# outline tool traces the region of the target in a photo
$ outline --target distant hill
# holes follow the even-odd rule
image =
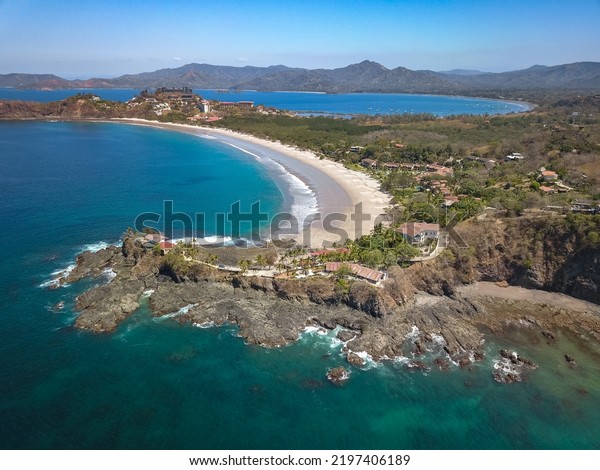
[[[368,61],[363,62],[336,69],[297,70],[287,70],[257,78],[240,84],[241,88],[269,91],[317,91],[333,93],[356,92],[380,92],[427,93],[431,92],[440,93],[454,93],[465,89],[464,85],[452,82],[436,73],[427,71],[414,71],[401,67],[390,70],[375,62]]]
[[[465,76],[476,75],[480,75],[486,73],[481,71],[476,70],[464,69],[455,69],[447,71],[443,71],[437,72],[444,75],[458,75]]]
[[[5,88],[19,88],[37,85],[43,83],[49,83],[53,81],[60,82],[69,82],[55,75],[47,74],[34,74],[12,73],[11,74],[1,75],[0,73],[0,87]]]
[[[266,67],[238,67],[191,63],[180,67],[136,74],[130,74],[110,79],[94,78],[86,80],[66,80],[54,75],[16,74],[0,75],[0,87],[11,87],[36,89],[109,88],[156,88],[161,86],[188,87],[199,89],[247,89],[263,91],[306,91],[336,93],[361,92],[463,94],[485,92],[535,90],[562,90],[600,92],[600,62],[583,62],[549,67],[537,65],[524,70],[499,73],[486,73],[473,70],[458,69],[445,72],[415,71],[402,67],[391,69],[372,61],[366,61],[335,69],[312,69],[292,68],[281,65]]]
[[[523,90],[546,89],[581,90],[587,90],[600,91],[600,63],[594,62],[581,62],[550,67],[537,65],[523,70],[499,73],[487,73],[475,75],[458,75],[446,76],[465,85],[470,88],[485,90]]]

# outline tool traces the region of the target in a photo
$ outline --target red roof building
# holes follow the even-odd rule
[[[338,270],[343,266],[345,266],[349,268],[353,275],[357,277],[368,281],[374,284],[377,284],[387,278],[387,274],[383,272],[376,270],[357,264],[351,263],[351,264],[339,262],[326,262],[325,272],[334,272]]]
[[[541,172],[542,178],[543,176],[544,181],[552,181],[557,180],[559,176],[556,172],[548,170],[546,170]]]
[[[409,241],[414,244],[420,244],[431,239],[437,239],[440,229],[439,224],[420,222],[407,222],[398,227],[398,232],[401,234]]]
[[[171,249],[173,249],[176,245],[171,242],[167,241],[161,241],[159,244],[161,251],[164,254],[168,253]]]

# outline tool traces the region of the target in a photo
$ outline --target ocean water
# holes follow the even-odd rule
[[[294,111],[304,115],[338,115],[345,116],[359,114],[376,115],[418,113],[428,113],[439,116],[458,114],[468,114],[473,115],[518,113],[529,110],[529,104],[513,102],[456,96],[369,93],[339,94],[286,92],[265,92],[251,91],[229,92],[202,89],[193,91],[206,99],[225,101],[250,101],[267,106]],[[9,99],[48,102],[66,98],[78,92],[95,94],[109,100],[126,101],[139,94],[140,90],[132,89],[95,89],[42,91],[36,90],[21,90],[0,88],[0,99]]]
[[[328,368],[344,364],[339,340],[310,330],[295,343],[275,350],[245,345],[233,326],[208,328],[180,325],[168,318],[151,318],[146,303],[113,334],[97,335],[73,329],[75,296],[105,278],[50,290],[40,287],[56,271],[69,266],[77,252],[114,242],[139,212],[160,210],[160,200],[169,197],[178,211],[220,212],[235,199],[250,204],[258,196],[271,211],[285,206],[286,182],[275,185],[268,167],[230,146],[184,134],[132,126],[84,123],[0,123],[0,215],[2,220],[0,270],[0,448],[9,449],[230,449],[278,448],[383,449],[600,449],[600,352],[596,344],[563,333],[557,348],[524,336],[487,339],[485,360],[471,370],[409,372],[400,360],[362,370],[352,368],[349,382],[338,388],[324,378]],[[525,382],[505,386],[494,382],[491,375],[500,347],[510,347],[541,365]],[[580,367],[568,369],[562,354],[567,353],[574,355]],[[54,304],[64,300],[65,308],[55,312]]]

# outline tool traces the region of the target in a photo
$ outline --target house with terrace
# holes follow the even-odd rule
[[[399,226],[397,230],[407,241],[414,245],[423,245],[429,241],[438,239],[440,229],[439,224],[435,223],[417,222],[407,222]]]

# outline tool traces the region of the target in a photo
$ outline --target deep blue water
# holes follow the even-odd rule
[[[398,362],[366,370],[352,369],[350,382],[338,389],[324,379],[328,368],[345,363],[333,338],[310,333],[291,346],[270,350],[244,344],[233,327],[202,329],[151,318],[145,305],[113,334],[99,335],[73,330],[75,296],[91,286],[91,281],[52,290],[39,287],[54,271],[67,266],[86,245],[114,241],[139,212],[158,210],[164,197],[173,200],[178,211],[222,211],[234,200],[251,203],[258,197],[273,211],[283,205],[283,194],[270,179],[270,173],[255,161],[229,147],[188,135],[125,125],[82,123],[0,123],[0,216],[2,220],[0,274],[0,448],[106,448],[111,449],[250,448],[390,448],[407,449],[600,448],[600,369],[597,346],[588,343],[586,352],[578,339],[563,336],[557,349],[522,338],[488,340],[486,361],[472,370],[409,372]],[[525,383],[499,386],[491,379],[492,363],[499,347],[511,346],[541,365]],[[575,354],[579,368],[568,369],[563,353]],[[62,300],[66,309],[56,312],[51,306]]]
[[[458,114],[503,114],[527,111],[528,105],[521,103],[507,102],[475,98],[431,95],[387,94],[368,93],[360,94],[330,94],[314,93],[245,91],[237,92],[220,92],[213,90],[193,90],[206,99],[225,101],[237,101],[246,100],[272,107],[294,111],[304,114],[336,114],[341,115],[370,114],[429,113],[439,116]],[[93,93],[109,100],[125,101],[139,94],[139,90],[130,89],[58,90],[48,91],[4,89],[0,88],[0,99],[12,99],[47,102],[66,98],[78,92]]]

